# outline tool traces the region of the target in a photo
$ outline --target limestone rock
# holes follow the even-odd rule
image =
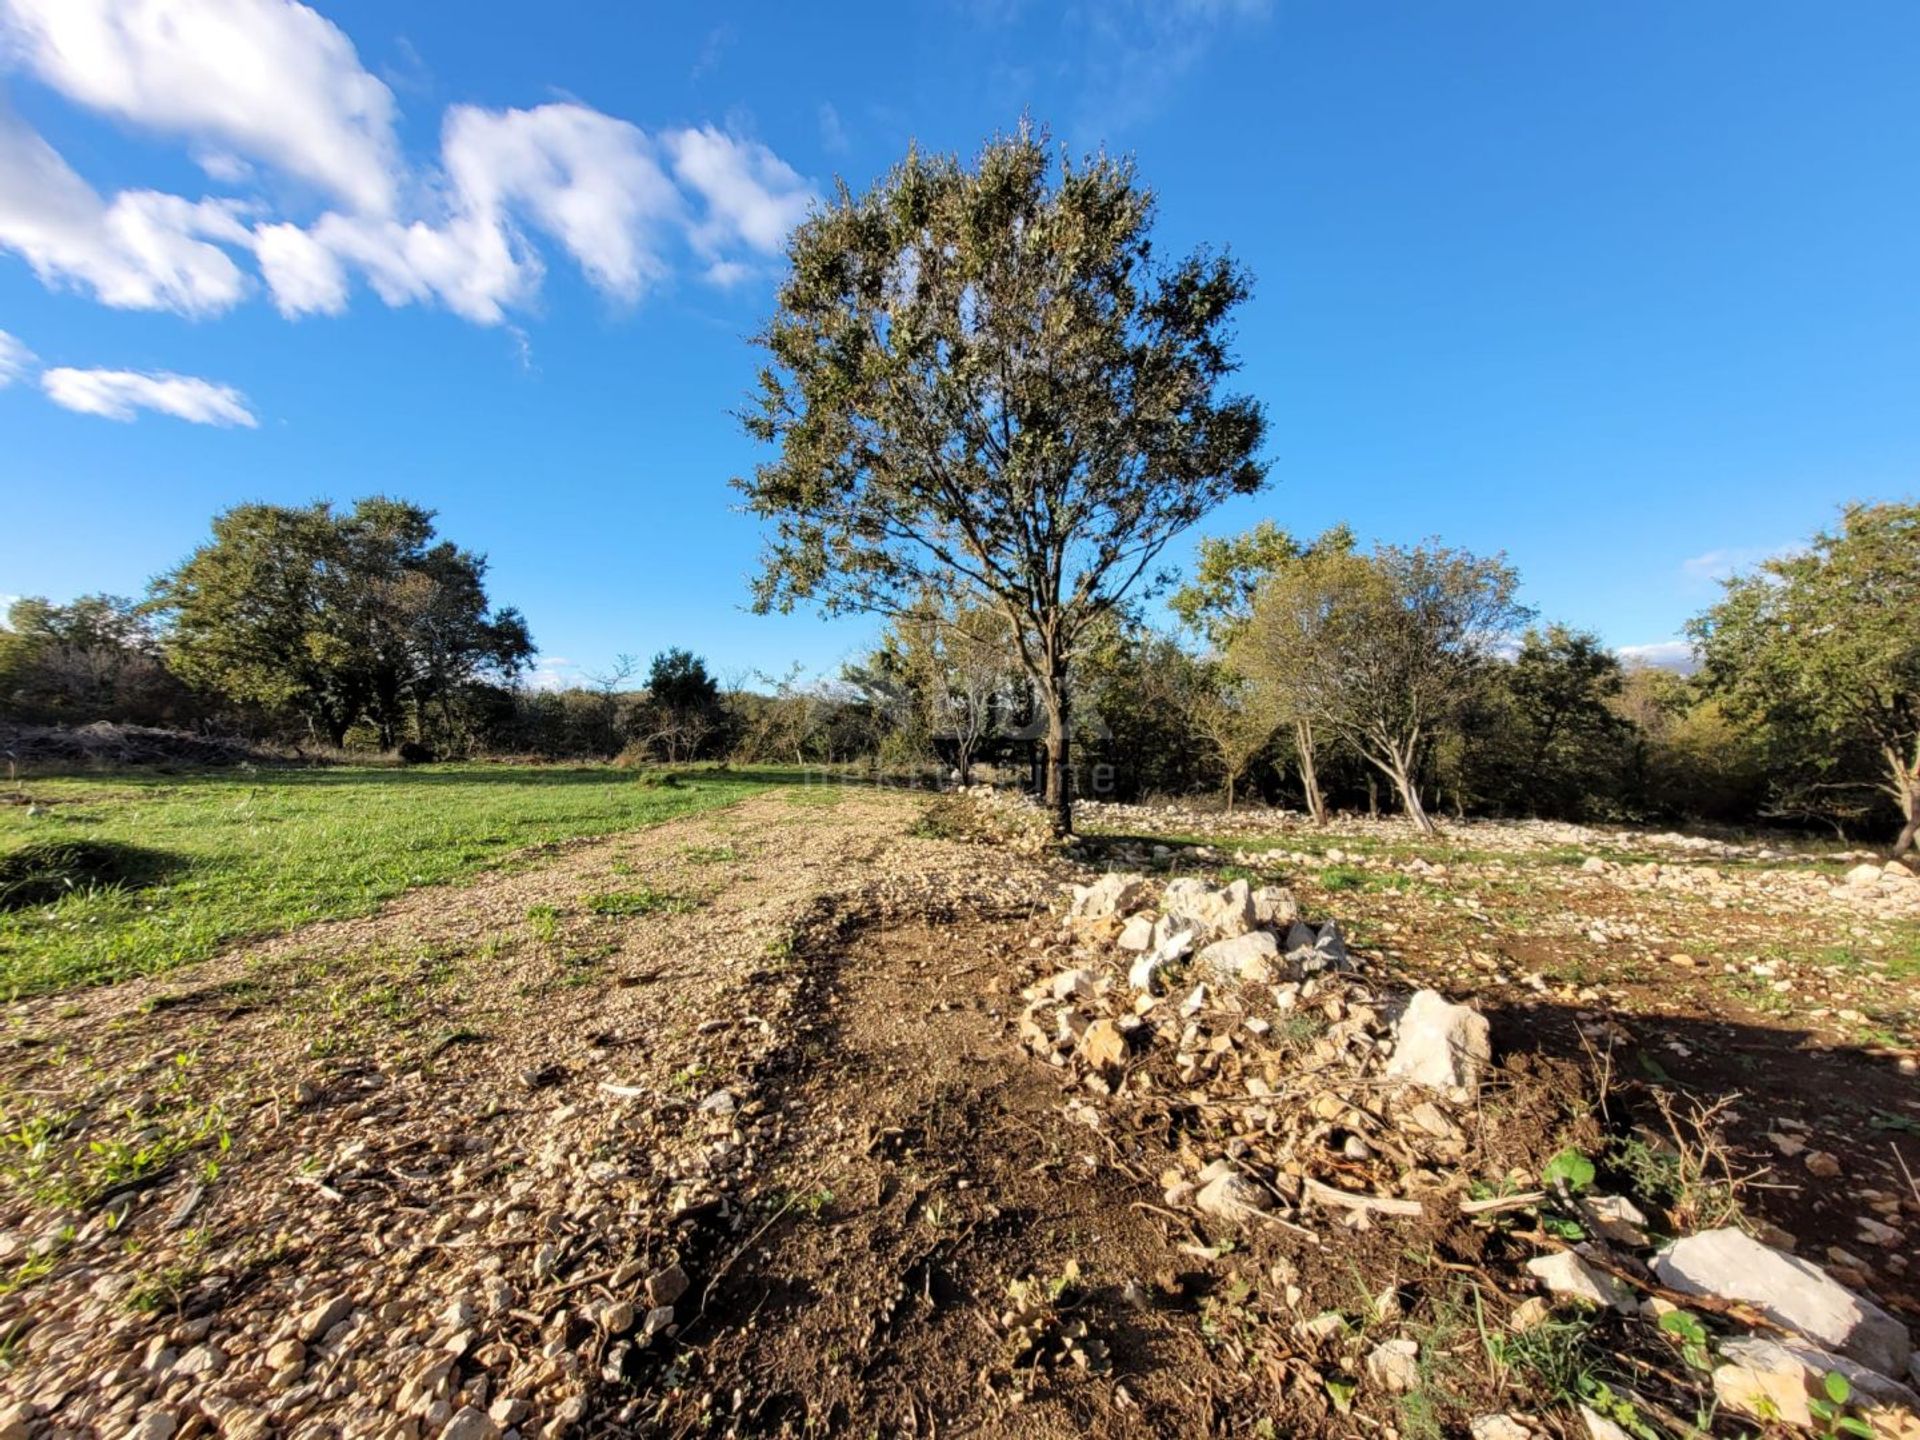
[[[1203,1212],[1238,1223],[1250,1217],[1252,1213],[1264,1212],[1272,1207],[1272,1201],[1265,1190],[1231,1168],[1225,1168],[1207,1180],[1194,1197],[1194,1204]]]
[[[1284,948],[1286,958],[1304,977],[1327,970],[1350,972],[1355,969],[1337,922],[1329,921],[1316,927],[1295,919],[1288,930]]]
[[[1079,1047],[1082,1058],[1091,1066],[1099,1070],[1116,1070],[1124,1066],[1128,1053],[1128,1042],[1126,1036],[1111,1019],[1103,1018],[1093,1022],[1081,1037]]]
[[[1392,1339],[1377,1345],[1366,1357],[1364,1364],[1368,1379],[1394,1393],[1407,1393],[1419,1385],[1418,1343],[1410,1339]]]
[[[1609,1306],[1624,1313],[1632,1313],[1636,1308],[1634,1299],[1627,1287],[1611,1275],[1595,1267],[1575,1251],[1556,1251],[1529,1259],[1525,1268],[1543,1283],[1551,1293],[1576,1299],[1597,1306]]]
[[[1090,886],[1076,887],[1070,913],[1074,919],[1098,919],[1113,916],[1125,916],[1147,903],[1152,894],[1152,885],[1145,876],[1135,873],[1116,873],[1104,874]]]
[[[1230,938],[1214,942],[1200,951],[1194,961],[1198,967],[1218,979],[1227,981],[1241,979],[1261,984],[1271,984],[1275,977],[1275,965],[1279,957],[1278,943],[1269,931],[1255,930]]]
[[[297,1329],[299,1338],[310,1343],[319,1339],[351,1313],[352,1301],[349,1295],[343,1293],[334,1295],[318,1303],[301,1317]]]
[[[1153,948],[1154,922],[1143,914],[1137,914],[1128,919],[1116,941],[1118,948],[1132,952],[1144,952]]]
[[[1530,1440],[1533,1432],[1509,1415],[1503,1414],[1491,1414],[1475,1417],[1469,1427],[1472,1440]]]
[[[1433,990],[1422,990],[1413,994],[1395,1029],[1395,1048],[1386,1069],[1387,1076],[1443,1091],[1477,1089],[1481,1073],[1491,1060],[1490,1029],[1486,1018],[1467,1006],[1453,1004]]]
[[[1163,898],[1164,919],[1170,922],[1185,921],[1204,936],[1214,939],[1232,938],[1252,930],[1257,922],[1250,884],[1243,878],[1217,890],[1201,878],[1182,877],[1168,883]]]
[[[1276,929],[1289,926],[1298,918],[1298,904],[1291,891],[1282,887],[1262,886],[1252,891],[1251,895],[1256,923],[1261,926]]]
[[[1761,1244],[1736,1228],[1728,1227],[1684,1237],[1658,1252],[1651,1263],[1656,1276],[1673,1290],[1748,1303],[1770,1319],[1885,1375],[1903,1374],[1913,1349],[1905,1325],[1872,1302],[1845,1287],[1812,1263]]]
[[[1714,1392],[1722,1405],[1752,1419],[1765,1420],[1775,1416],[1788,1424],[1806,1427],[1814,1423],[1807,1400],[1823,1395],[1825,1375],[1837,1372],[1846,1378],[1854,1392],[1853,1408],[1866,1412],[1877,1433],[1899,1434],[1903,1416],[1913,1435],[1920,1435],[1920,1397],[1910,1387],[1844,1357],[1813,1346],[1751,1335],[1725,1342],[1719,1349],[1723,1362],[1713,1373]]]

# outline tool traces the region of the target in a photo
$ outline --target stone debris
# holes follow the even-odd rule
[[[1612,1276],[1596,1268],[1575,1251],[1567,1250],[1540,1255],[1526,1262],[1525,1269],[1541,1281],[1552,1294],[1581,1301],[1599,1307],[1610,1307],[1623,1313],[1633,1313],[1638,1306],[1630,1289]]]
[[[1719,1347],[1720,1362],[1712,1374],[1715,1394],[1720,1403],[1736,1413],[1757,1420],[1778,1419],[1797,1427],[1810,1427],[1815,1423],[1808,1401],[1824,1396],[1825,1376],[1836,1373],[1845,1377],[1853,1392],[1852,1408],[1862,1411],[1878,1435],[1920,1438],[1920,1396],[1911,1388],[1853,1360],[1813,1346],[1754,1335],[1729,1340]]]
[[[1477,1089],[1479,1078],[1491,1060],[1490,1028],[1485,1018],[1467,1006],[1450,1003],[1435,991],[1422,990],[1412,996],[1394,1030],[1394,1052],[1386,1069],[1387,1076],[1452,1094]]]
[[[1871,1301],[1848,1289],[1811,1262],[1766,1246],[1737,1228],[1727,1227],[1683,1237],[1655,1254],[1651,1264],[1656,1277],[1675,1291],[1747,1303],[1769,1319],[1888,1377],[1904,1373],[1913,1350],[1905,1325]]]
[[[1366,1376],[1372,1382],[1395,1394],[1410,1392],[1420,1385],[1420,1374],[1418,1361],[1419,1347],[1415,1340],[1402,1338],[1384,1341],[1368,1353],[1364,1361]]]

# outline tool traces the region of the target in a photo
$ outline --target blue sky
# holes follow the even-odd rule
[[[1531,605],[1629,647],[1664,642],[1715,593],[1714,576],[1807,536],[1846,498],[1912,496],[1920,469],[1920,7],[1899,3],[1321,3],[1214,0],[694,6],[251,0],[0,0],[0,333],[0,594],[133,593],[196,544],[221,506],[390,492],[438,508],[446,534],[491,555],[495,597],[527,612],[551,679],[684,643],[725,673],[834,668],[870,639],[868,624],[751,616],[742,608],[759,538],[725,485],[755,457],[731,418],[757,367],[745,340],[769,306],[783,231],[837,175],[864,186],[918,141],[963,152],[1028,111],[1069,144],[1130,150],[1161,198],[1163,245],[1228,244],[1259,279],[1239,332],[1244,384],[1269,405],[1274,487],[1208,522],[1220,534],[1269,516],[1305,533],[1344,518],[1368,539],[1443,538],[1516,561]]]

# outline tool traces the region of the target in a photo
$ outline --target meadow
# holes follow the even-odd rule
[[[206,958],[226,944],[320,920],[363,914],[405,890],[459,880],[533,847],[638,828],[741,800],[786,776],[697,769],[670,777],[603,767],[517,767],[450,765],[406,769],[354,768],[21,780],[0,811],[0,865],[26,848],[59,842],[105,842],[127,877],[118,883],[80,883],[53,900],[0,912],[0,994],[10,998],[154,973]]]

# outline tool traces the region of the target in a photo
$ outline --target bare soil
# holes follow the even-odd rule
[[[1472,1416],[1508,1410],[1540,1434],[1569,1434],[1569,1411],[1486,1364],[1485,1335],[1528,1290],[1515,1268],[1545,1238],[1453,1215],[1416,1224],[1239,1230],[1162,1204],[1160,1174],[1196,1144],[1179,1116],[1101,1132],[1071,1118],[1077,1080],[1019,1044],[1020,989],[1073,957],[1057,914],[1062,883],[1132,856],[1128,841],[1093,846],[1075,863],[914,833],[923,801],[882,791],[787,790],[631,835],[548,848],[463,888],[414,892],[366,919],[314,926],[175,975],[12,1005],[0,1051],[0,1397],[25,1435],[454,1436],[598,1434],[1129,1435],[1463,1433]],[[1396,890],[1336,888],[1311,864],[1251,866],[1352,929],[1369,983],[1434,986],[1489,1013],[1500,1067],[1479,1167],[1534,1172],[1549,1151],[1663,1123],[1654,1096],[1733,1101],[1717,1134],[1754,1215],[1909,1319],[1920,1319],[1904,1238],[1919,1224],[1920,1083],[1910,1071],[1915,981],[1867,965],[1821,975],[1803,918],[1594,883],[1572,867],[1513,879],[1467,871]],[[1427,1369],[1414,1399],[1375,1393],[1360,1360],[1402,1321],[1424,1338]],[[1818,1017],[1761,1000],[1746,957],[1767,954],[1820,998]],[[1154,865],[1218,875],[1250,868],[1231,848],[1172,843]],[[1658,1355],[1620,1363],[1667,1404],[1685,1392]],[[1302,1336],[1298,1322],[1325,1311],[1349,1317],[1336,1341]],[[1641,927],[1635,945],[1586,938],[1606,919]],[[1861,1214],[1894,1224],[1900,1244],[1868,1244]]]

